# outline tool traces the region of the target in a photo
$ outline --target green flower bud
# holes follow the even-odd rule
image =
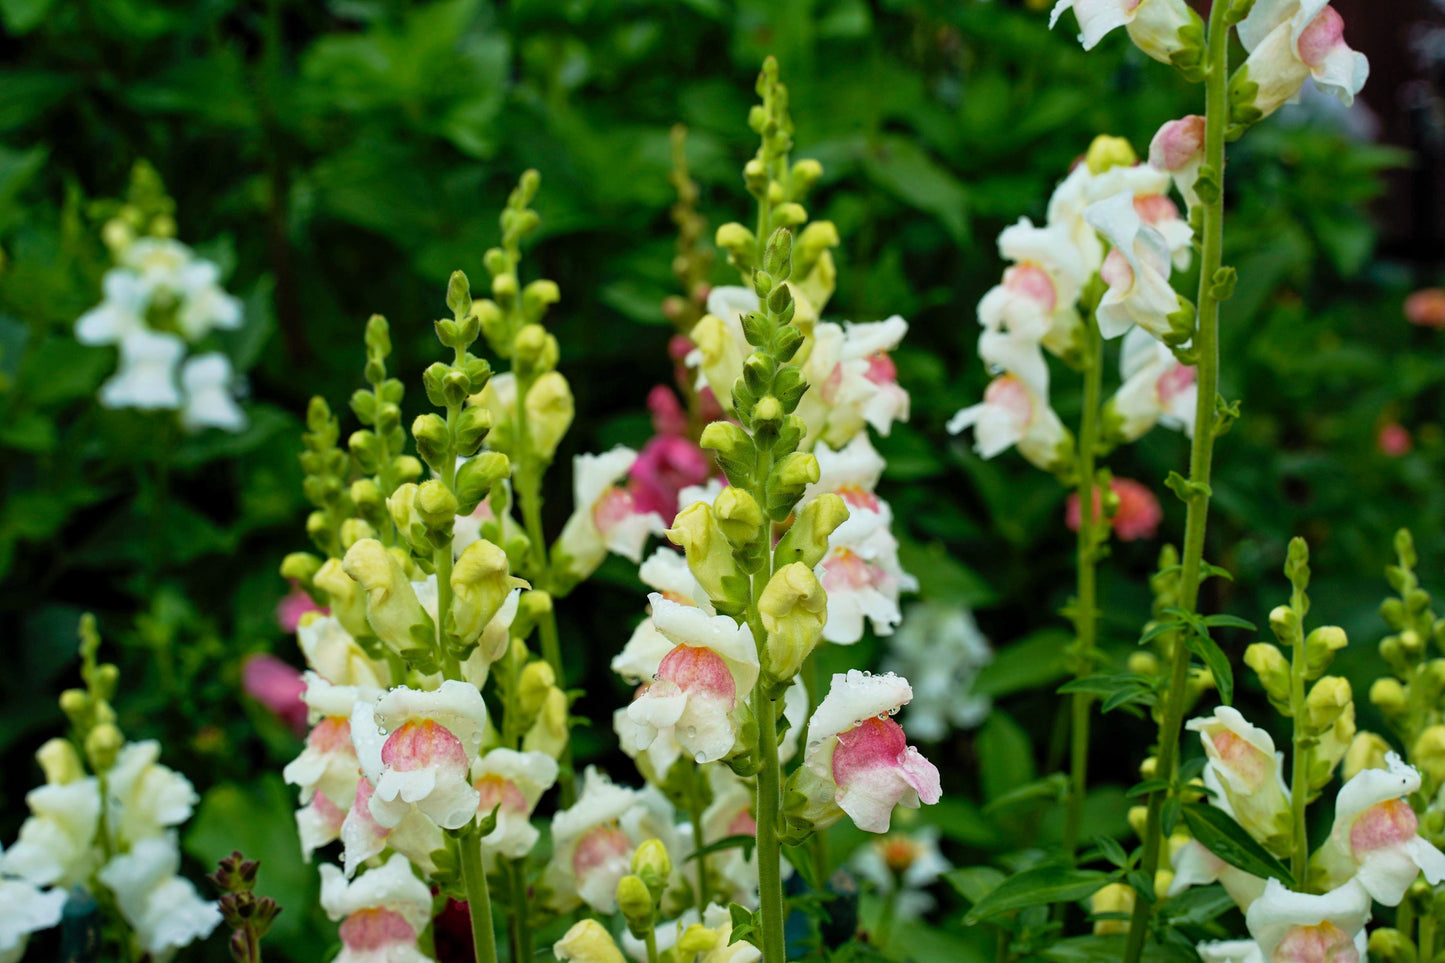
[[[416,441],[418,452],[427,465],[437,472],[442,471],[448,455],[449,434],[446,423],[440,416],[434,413],[428,413],[418,417],[412,424],[412,433]]]
[[[371,478],[362,478],[353,482],[350,487],[350,498],[359,511],[367,515],[383,510],[385,505],[385,498],[375,480]]]
[[[1379,928],[1369,933],[1368,944],[1368,952],[1371,960],[1376,960],[1380,963],[1417,963],[1417,950],[1410,938],[1398,930],[1391,928]]]
[[[394,469],[400,482],[415,482],[420,478],[423,472],[423,466],[417,458],[409,455],[403,455],[396,458],[393,463]]]
[[[1085,162],[1090,172],[1097,176],[1114,167],[1132,167],[1138,163],[1138,157],[1127,139],[1100,134],[1093,140],[1086,154]]]
[[[503,549],[482,538],[468,546],[457,559],[450,578],[453,595],[451,610],[455,631],[463,645],[469,645],[479,637],[486,626],[501,608],[513,588],[527,588],[529,583],[510,575],[507,557]]]
[[[539,713],[546,702],[552,690],[556,689],[556,677],[551,667],[546,661],[536,660],[527,663],[520,674],[517,686],[518,705],[525,717],[532,717]]]
[[[457,416],[455,424],[458,452],[463,457],[469,457],[477,452],[492,426],[492,414],[488,409],[475,406],[470,406],[462,409]]]
[[[616,893],[618,908],[633,935],[642,940],[654,927],[655,909],[653,899],[644,881],[636,875],[626,875],[619,881]]]
[[[818,481],[820,472],[817,460],[811,453],[794,452],[785,456],[775,464],[765,483],[766,511],[776,521],[781,521],[789,516],[808,485]]]
[[[1244,654],[1244,663],[1256,673],[1272,705],[1285,716],[1291,715],[1291,667],[1278,648],[1269,642],[1258,642],[1247,647]]]
[[[560,289],[553,280],[540,279],[530,283],[522,291],[522,302],[524,315],[529,323],[537,323],[550,305],[557,303],[560,299]]]
[[[314,581],[315,587],[325,594],[325,602],[331,609],[332,614],[349,634],[355,638],[370,637],[372,633],[366,617],[366,599],[357,582],[345,573],[342,562],[337,559],[328,559],[317,572]]]
[[[1372,684],[1369,693],[1369,700],[1389,718],[1397,717],[1404,712],[1407,705],[1407,690],[1397,679],[1390,677],[1380,677]]]
[[[510,462],[506,455],[496,452],[488,451],[479,453],[458,467],[455,483],[458,502],[457,514],[470,516],[487,496],[493,485],[510,475]]]
[[[758,607],[762,623],[768,634],[763,666],[772,678],[781,682],[792,678],[800,669],[803,662],[820,640],[827,617],[827,595],[810,567],[800,562],[795,562],[776,570],[758,600]]]
[[[472,301],[469,282],[464,272],[459,270],[453,272],[450,277],[446,296],[447,304],[457,319],[461,319],[471,313],[472,307]],[[455,347],[459,345],[448,344],[447,347]]]
[[[1154,653],[1142,650],[1131,652],[1126,662],[1126,666],[1129,672],[1150,677],[1158,676],[1160,672],[1160,666],[1159,659]],[[1248,650],[1244,659],[1248,662]]]
[[[714,513],[720,529],[736,551],[741,551],[761,545],[765,533],[763,513],[755,500],[746,490],[729,485],[720,492],[714,502]]]
[[[349,518],[342,522],[339,532],[339,540],[343,550],[348,549],[358,541],[369,538],[376,538],[376,530],[364,520],[359,518]]]
[[[631,863],[631,871],[645,880],[651,878],[664,884],[672,871],[672,865],[669,854],[664,843],[659,839],[653,838],[645,841],[635,850]],[[660,885],[656,883],[649,885]]]
[[[376,539],[364,539],[350,547],[342,564],[345,573],[365,589],[367,621],[373,633],[394,650],[401,653],[418,646],[418,634],[425,640],[435,639],[435,624],[422,607],[402,567],[396,558]]]
[[[1377,734],[1366,731],[1360,731],[1353,738],[1344,757],[1343,777],[1347,782],[1364,769],[1388,769],[1385,759],[1386,754],[1393,751],[1389,743]]]
[[[672,528],[664,532],[671,542],[684,550],[689,568],[720,611],[737,611],[739,604],[746,606],[746,597],[733,598],[739,593],[729,590],[729,579],[746,580],[733,557],[731,548],[714,515],[712,506],[699,501],[676,515]]]
[[[427,534],[427,526],[417,506],[417,499],[420,487],[413,483],[407,483],[399,486],[386,501],[387,508],[394,524],[402,536],[417,550],[423,554],[429,554],[433,548]]]
[[[793,198],[799,200],[806,196],[821,177],[823,173],[823,166],[816,160],[810,158],[798,161],[793,165],[791,173],[791,186]]]
[[[605,928],[595,920],[587,919],[573,925],[553,947],[554,954],[557,959],[577,963],[626,963],[626,960]]]
[[[1400,649],[1406,658],[1413,662],[1424,652],[1424,641],[1413,628],[1407,628],[1398,635]]]
[[[515,338],[513,348],[514,366],[520,374],[541,373],[555,369],[559,358],[558,340],[538,324],[527,324],[521,328]]]
[[[1337,676],[1325,676],[1315,683],[1307,695],[1304,709],[1298,722],[1309,736],[1318,736],[1332,727],[1346,707],[1352,705],[1352,691],[1348,680]]]
[[[1301,629],[1298,615],[1288,606],[1281,605],[1274,608],[1269,615],[1270,627],[1282,645],[1292,646],[1294,639]]]
[[[492,296],[501,305],[509,305],[514,303],[519,292],[518,281],[515,275],[509,271],[496,275],[492,281]]]
[[[505,344],[506,352],[502,350],[505,338],[506,324],[505,318],[497,303],[488,299],[473,302],[471,316],[475,318],[481,332],[493,349],[502,357],[509,357],[510,344]]]
[[[806,223],[808,216],[806,209],[800,204],[793,202],[778,205],[773,212],[774,222],[782,227],[790,228]]]
[[[566,378],[560,372],[548,371],[536,379],[527,395],[525,404],[533,451],[540,458],[545,461],[551,461],[558,445],[572,423],[575,410],[575,403]]]
[[[778,543],[775,550],[775,564],[779,566],[799,561],[811,569],[821,562],[827,552],[829,539],[834,530],[848,518],[849,511],[843,499],[836,494],[830,493],[818,497],[807,503],[797,515],[793,524]]]
[[[701,368],[708,385],[712,389],[725,410],[733,408],[732,390],[735,383],[741,375],[745,358],[741,349],[734,339],[725,322],[712,315],[705,315],[691,330],[690,337],[697,347],[701,356]]]
[[[1411,754],[1411,762],[1429,777],[1431,787],[1445,785],[1445,725],[1436,724],[1425,728],[1416,739]]]
[[[560,757],[568,742],[568,701],[565,693],[555,686],[548,690],[535,720],[524,737],[522,747],[523,751],[536,751],[543,752],[555,759]]]
[[[113,723],[103,723],[96,726],[86,734],[84,742],[85,754],[92,770],[100,774],[110,769],[125,741],[124,736]]]
[[[52,738],[42,745],[36,753],[36,758],[44,774],[48,784],[61,785],[79,781],[86,776],[80,758],[73,745],[67,740],[59,738]]]
[[[728,421],[716,421],[707,425],[701,433],[699,444],[702,448],[714,451],[721,467],[734,487],[741,485],[749,480],[756,451],[753,440],[740,426]]]
[[[458,503],[454,494],[440,480],[432,479],[422,483],[416,490],[415,507],[422,522],[431,530],[448,535],[457,513]]]

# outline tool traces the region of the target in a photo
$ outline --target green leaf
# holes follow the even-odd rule
[[[965,917],[965,924],[972,925],[1004,913],[1032,906],[1076,901],[1088,897],[1110,882],[1110,875],[1101,871],[1079,869],[1057,864],[1050,864],[1029,869],[1008,878],[976,903]]]
[[[1203,660],[1212,673],[1222,701],[1227,705],[1231,705],[1234,685],[1232,671],[1228,658],[1214,640],[1206,634],[1189,633],[1185,638],[1188,650]]]
[[[976,904],[1001,884],[1007,877],[1001,870],[990,866],[975,866],[956,869],[945,874],[945,878],[968,902]]]
[[[1292,889],[1295,882],[1287,867],[1267,851],[1232,818],[1222,810],[1208,805],[1192,804],[1183,807],[1182,815],[1192,835],[1213,854],[1228,863],[1257,877],[1278,879]]]
[[[1169,897],[1159,910],[1160,916],[1173,925],[1200,925],[1209,922],[1233,908],[1236,904],[1221,885],[1192,887],[1177,895]]]
[[[0,0],[0,16],[8,32],[17,36],[29,32],[43,21],[55,0]]]
[[[1116,963],[1124,958],[1127,937],[1121,934],[1089,935],[1064,939],[1039,952],[1040,958],[1060,963]],[[1191,952],[1187,954],[1182,950],[1150,942],[1145,948],[1141,960],[1145,963],[1182,963],[1197,960],[1197,956]]]
[[[996,707],[978,733],[976,744],[985,799],[995,799],[1033,782],[1036,777],[1031,740],[1025,731],[1004,711]]]
[[[681,861],[685,862],[715,853],[734,848],[741,848],[744,860],[751,859],[751,854],[757,842],[756,835],[737,834],[721,838],[702,847],[694,850]]]
[[[983,814],[991,815],[1002,809],[1012,809],[1024,803],[1039,800],[1058,802],[1067,794],[1068,783],[1067,776],[1062,773],[1054,773],[1041,779],[1018,787],[990,800],[983,808]]]
[[[1067,674],[1068,670],[1063,660],[1064,648],[1074,639],[1071,634],[1061,629],[1044,629],[997,649],[993,661],[981,669],[971,690],[975,693],[997,698],[1017,692],[1040,688]]]

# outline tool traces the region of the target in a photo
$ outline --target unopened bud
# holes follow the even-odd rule
[[[83,778],[85,774],[81,761],[72,744],[67,740],[59,738],[52,738],[42,745],[36,753],[36,758],[43,771],[48,784],[63,785],[78,781]]]
[[[1352,691],[1348,680],[1337,676],[1325,676],[1315,683],[1308,693],[1302,717],[1298,721],[1308,735],[1317,736],[1331,728],[1347,706],[1352,705]]]
[[[1397,679],[1390,677],[1382,677],[1375,680],[1370,689],[1369,696],[1371,703],[1378,707],[1386,716],[1392,717],[1397,716],[1405,710],[1407,703],[1407,693],[1405,687]]]
[[[1417,963],[1418,955],[1413,941],[1405,934],[1393,928],[1377,928],[1368,935],[1368,953],[1371,960],[1376,960],[1380,963]]]
[[[629,874],[620,880],[617,887],[616,896],[618,908],[633,936],[642,939],[654,928],[654,902],[646,884],[638,876]]]
[[[654,838],[644,841],[634,853],[631,863],[632,872],[645,880],[649,881],[649,886],[654,887],[665,884],[672,871],[672,865],[668,851],[662,841]]]
[[[1129,654],[1126,665],[1129,672],[1150,677],[1156,677],[1160,671],[1159,659],[1152,652],[1142,651],[1134,651]]]
[[[99,773],[110,769],[125,741],[121,732],[113,723],[103,723],[93,728],[86,736],[84,746],[86,756],[93,770]]]
[[[796,561],[812,568],[819,564],[827,553],[830,535],[849,517],[849,509],[841,497],[832,492],[810,500],[797,515],[792,525],[779,542],[775,551],[775,558],[780,565]]]
[[[794,562],[779,569],[773,574],[757,602],[762,623],[768,634],[764,667],[773,680],[784,681],[793,677],[821,638],[827,618],[827,595],[811,569],[801,562]]]
[[[525,716],[531,717],[540,711],[549,693],[556,685],[555,673],[546,661],[537,660],[528,663],[520,675],[517,688],[517,697],[519,701],[519,707]]]
[[[1445,784],[1445,725],[1436,724],[1428,727],[1422,731],[1416,740],[1411,753],[1411,762],[1429,776],[1432,786],[1438,787]]]
[[[432,479],[422,483],[416,490],[415,507],[423,523],[430,529],[444,533],[449,530],[457,514],[458,503],[454,494],[440,480]]]
[[[1346,633],[1338,626],[1328,625],[1319,627],[1310,632],[1305,641],[1305,652],[1307,676],[1312,679],[1323,672],[1332,661],[1336,652],[1347,646],[1348,640]]]
[[[605,928],[595,920],[587,919],[574,925],[553,946],[554,955],[559,960],[575,963],[626,963],[625,958]]]
[[[1288,606],[1281,605],[1276,607],[1269,613],[1269,621],[1272,630],[1282,645],[1292,645],[1296,634],[1301,630],[1298,616],[1293,609]]]
[[[1291,684],[1291,667],[1278,648],[1273,644],[1266,642],[1256,642],[1247,647],[1244,654],[1244,663],[1256,673],[1269,699],[1276,709],[1286,715],[1290,714]]]
[[[1387,769],[1386,754],[1393,751],[1388,742],[1378,735],[1367,731],[1360,731],[1353,738],[1346,752],[1343,762],[1343,776],[1346,782],[1365,769]]]
[[[735,549],[741,550],[758,543],[764,534],[764,516],[756,501],[746,490],[733,486],[727,486],[719,493],[714,502],[714,511],[720,529]]]
[[[1093,140],[1086,154],[1085,162],[1090,172],[1097,176],[1114,167],[1131,167],[1138,163],[1138,156],[1128,141],[1123,138],[1100,134]]]

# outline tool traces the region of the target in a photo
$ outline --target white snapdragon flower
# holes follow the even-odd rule
[[[181,242],[168,238],[142,237],[127,246],[119,255],[119,263],[127,269],[136,273],[145,289],[153,296],[158,293],[163,297],[175,297],[184,287],[183,275],[188,265],[192,264],[194,256],[190,248]]]
[[[419,691],[402,686],[390,690],[374,705],[359,701],[351,715],[352,737],[362,771],[375,790],[369,804],[371,815],[383,826],[396,827],[414,807],[445,829],[458,829],[474,819],[480,799],[468,776],[481,744],[486,721],[486,706],[474,684],[448,679],[435,691]]]
[[[832,677],[829,693],[811,716],[802,767],[796,772],[796,787],[808,799],[805,816],[820,828],[830,825],[846,813],[861,830],[878,833],[887,832],[893,809],[897,804],[916,809],[922,803],[935,803],[942,796],[938,769],[909,744],[901,727],[890,717],[913,696],[908,682],[891,673],[875,675],[853,670]]]
[[[949,433],[957,434],[969,427],[975,427],[975,449],[983,458],[991,458],[1010,447],[1017,446],[1021,455],[1031,463],[1045,470],[1053,470],[1069,460],[1072,436],[1049,405],[1046,388],[1042,391],[1012,373],[994,379],[987,388],[982,402],[957,412],[947,424]]]
[[[992,708],[991,698],[970,691],[978,671],[992,660],[994,653],[965,606],[920,602],[909,605],[901,626],[891,639],[881,668],[913,680],[913,699],[909,704],[909,729],[917,737],[930,743],[943,740],[951,728],[969,729],[980,724]]]
[[[110,408],[139,408],[144,410],[175,409],[181,407],[183,400],[176,378],[177,367],[185,351],[185,344],[176,335],[153,332],[147,329],[133,332],[120,341],[120,365],[116,373],[102,385],[99,395],[100,404]]]
[[[373,703],[382,696],[380,690],[332,685],[309,670],[304,676],[307,686],[304,696],[313,725],[302,753],[282,770],[285,781],[298,787],[303,808],[296,815],[303,852],[307,858],[318,848],[338,838],[348,809],[356,795],[360,767],[351,736],[350,715],[357,702]]]
[[[1116,423],[1119,436],[1126,441],[1137,440],[1158,424],[1177,429],[1189,437],[1193,436],[1197,398],[1197,372],[1194,367],[1180,363],[1171,350],[1142,328],[1133,327],[1124,335],[1120,357],[1121,386],[1106,404],[1106,423]]]
[[[135,273],[125,269],[111,269],[102,280],[103,298],[101,303],[77,319],[74,334],[79,343],[90,345],[104,345],[121,343],[129,337],[146,329],[146,315],[149,305],[149,292]]]
[[[16,843],[0,856],[0,875],[17,877],[37,886],[54,886],[65,888],[85,883],[96,867],[97,857],[95,842],[100,823],[102,804],[98,781],[92,776],[67,783],[52,783],[32,789],[25,797],[31,814],[21,825]]]
[[[59,923],[67,897],[64,889],[43,890],[26,881],[0,878],[0,905],[6,908],[0,915],[0,963],[18,963],[24,955],[27,941],[30,934],[53,927]]]
[[[732,387],[741,375],[745,359],[753,349],[744,336],[742,317],[759,309],[759,303],[754,290],[739,286],[717,286],[710,290],[707,301],[707,313],[692,329],[689,336],[696,346],[684,359],[686,367],[698,370],[695,389],[710,388],[724,409],[730,408]]]
[[[1066,354],[1077,341],[1082,325],[1076,306],[1082,286],[1087,279],[1083,256],[1064,224],[1036,227],[1025,217],[1018,222],[1002,231],[998,239],[999,255],[1015,264],[1006,270],[1000,283],[986,293],[977,306],[978,321],[986,330],[1012,332],[1041,344],[1056,354]]]
[[[1290,795],[1283,779],[1281,755],[1276,752],[1273,740],[1265,730],[1251,724],[1233,707],[1219,705],[1211,716],[1193,718],[1185,725],[1188,730],[1198,732],[1208,759],[1203,776],[1206,787],[1216,790],[1211,802],[1228,813],[1254,837],[1262,841],[1289,831]]]
[[[1058,0],[1051,13],[1050,28],[1054,26],[1065,10],[1072,9],[1078,20],[1082,45],[1087,50],[1092,49],[1106,34],[1119,27],[1124,27],[1133,43],[1148,56],[1163,63],[1171,63],[1173,55],[1185,49],[1187,45],[1180,37],[1180,30],[1200,21],[1183,0]]]
[[[432,899],[428,886],[415,876],[407,859],[398,854],[349,883],[337,867],[327,864],[321,867],[321,905],[331,919],[340,921],[341,952],[335,959],[336,963],[433,963],[418,947],[418,937],[431,921]]]
[[[248,422],[246,415],[236,402],[233,392],[234,372],[228,357],[217,352],[190,357],[181,368],[180,379],[184,400],[180,415],[181,424],[188,431],[198,431],[204,428],[212,427],[234,433],[244,430]]]
[[[850,514],[829,536],[827,553],[815,568],[817,578],[827,592],[827,620],[823,629],[823,639],[834,643],[851,644],[862,638],[865,617],[877,635],[889,635],[902,619],[899,604],[900,592],[918,590],[918,581],[902,569],[897,556],[898,543],[888,526],[892,515],[876,497],[874,501],[884,512],[859,505],[850,505]]]
[[[643,547],[649,536],[662,534],[666,526],[656,512],[638,512],[632,495],[621,482],[625,480],[637,456],[635,451],[624,446],[618,446],[600,455],[581,454],[574,459],[574,510],[558,540],[557,549],[567,557],[571,571],[579,577],[585,577],[595,571],[609,551],[624,556],[635,563],[640,561]]]
[[[1122,191],[1086,207],[1084,218],[1113,245],[1099,270],[1108,288],[1095,313],[1103,338],[1119,337],[1136,324],[1161,339],[1170,332],[1168,316],[1179,310],[1179,298],[1170,285],[1171,255],[1169,243],[1159,231],[1145,223],[1137,210],[1132,192]]]
[[[343,863],[346,876],[350,878],[358,868],[389,848],[407,858],[424,873],[429,875],[436,870],[430,855],[444,845],[444,832],[433,820],[418,808],[412,807],[395,826],[385,826],[378,822],[372,813],[371,802],[375,794],[373,784],[363,774],[358,781],[356,795],[344,817],[339,834],[343,847]]]
[[[1360,884],[1353,881],[1319,896],[1289,891],[1277,879],[1267,881],[1263,895],[1251,904],[1246,914],[1246,921],[1250,934],[1258,944],[1262,959],[1295,963],[1342,963],[1365,960],[1367,938],[1363,927],[1370,917],[1370,896]]]
[[[125,744],[107,774],[107,814],[112,837],[128,845],[161,835],[167,828],[177,826],[189,818],[199,797],[191,783],[185,776],[159,763],[161,747],[155,739]]]
[[[1149,152],[1149,164],[1157,169],[1169,173],[1189,209],[1198,206],[1199,200],[1195,188],[1203,161],[1205,136],[1205,117],[1196,114],[1165,122],[1151,141]]]
[[[1421,789],[1421,775],[1392,752],[1386,756],[1387,769],[1363,769],[1343,786],[1336,797],[1334,821],[1329,839],[1316,857],[1336,883],[1353,878],[1376,900],[1387,906],[1398,905],[1406,891],[1422,872],[1431,885],[1445,880],[1445,854],[1418,834],[1418,819],[1405,797]]]
[[[868,842],[855,851],[849,861],[853,869],[871,882],[885,895],[896,893],[894,910],[897,920],[916,919],[932,909],[937,901],[925,888],[939,880],[953,866],[942,855],[938,847],[939,830],[927,825],[913,833],[896,832]]]
[[[297,630],[297,643],[308,663],[320,678],[333,685],[378,690],[385,688],[390,684],[390,671],[385,662],[371,659],[362,648],[333,615],[304,617]]]
[[[1238,27],[1239,38],[1250,55],[1231,82],[1232,100],[1242,81],[1258,85],[1248,104],[1265,117],[1286,103],[1294,103],[1305,80],[1312,78],[1318,86],[1332,91],[1348,106],[1369,77],[1368,58],[1348,47],[1343,38],[1344,22],[1327,0],[1258,0]]]
[[[472,783],[480,798],[479,813],[484,816],[496,808],[497,821],[495,829],[481,840],[484,850],[508,859],[520,859],[530,852],[540,834],[529,820],[542,794],[556,782],[559,764],[550,756],[541,752],[520,752],[505,748],[496,748],[482,756],[472,767]]]
[[[1251,939],[1242,940],[1209,941],[1196,944],[1196,951],[1202,963],[1270,963],[1265,958],[1257,943]]]
[[[1245,910],[1264,892],[1265,880],[1237,868],[1216,856],[1206,847],[1196,840],[1191,839],[1174,849],[1171,855],[1172,878],[1167,895],[1176,896],[1193,886],[1207,885],[1218,881],[1241,909]]]
[[[907,333],[908,323],[897,315],[880,322],[839,324],[820,322],[814,328],[812,349],[801,370],[810,387],[795,410],[809,428],[808,435],[836,448],[844,445],[868,425],[886,437],[895,422],[909,420],[910,396],[898,383],[896,367],[890,356]]]
[[[202,899],[189,881],[179,876],[180,854],[174,833],[140,840],[127,852],[116,856],[98,872],[97,879],[111,891],[122,915],[131,928],[134,943],[154,960],[167,960],[180,948],[209,935],[222,921],[217,904]]]
[[[837,493],[851,508],[860,507],[877,512],[886,512],[889,508],[874,493],[887,463],[874,447],[866,433],[861,433],[836,450],[821,441],[813,450],[819,469],[819,479],[805,488],[803,496],[798,505],[799,510],[822,494]]]
[[[219,283],[219,268],[211,262],[197,258],[183,269],[178,279],[180,290],[180,301],[177,311],[176,322],[185,338],[194,344],[214,329],[232,330],[241,326],[243,316],[241,302],[223,289]]]

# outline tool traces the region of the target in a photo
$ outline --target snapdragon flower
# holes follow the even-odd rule
[[[1445,854],[1419,835],[1416,815],[1405,797],[1420,790],[1421,774],[1391,751],[1386,757],[1387,769],[1363,769],[1352,777],[1340,790],[1335,801],[1335,817],[1330,836],[1316,857],[1334,883],[1353,878],[1376,900],[1388,906],[1398,905],[1408,888],[1422,872],[1431,885],[1445,880]]]
[[[966,606],[916,601],[905,610],[901,628],[890,638],[881,668],[905,678],[917,680],[912,686],[913,698],[909,705],[909,732],[927,742],[941,742],[951,728],[966,729],[980,725],[993,706],[990,697],[970,691],[980,668],[992,661],[993,652]]]
[[[1050,28],[1054,26],[1065,10],[1072,9],[1077,17],[1081,33],[1080,39],[1085,50],[1090,50],[1109,32],[1122,26],[1139,49],[1152,58],[1164,63],[1171,63],[1173,56],[1189,47],[1179,32],[1200,21],[1183,0],[1058,0],[1051,13]]]
[[[176,409],[182,407],[183,397],[177,382],[177,369],[185,352],[185,344],[175,335],[142,330],[130,334],[120,341],[120,365],[115,374],[102,385],[99,396],[100,404],[110,408],[138,408],[143,410]]]
[[[160,835],[167,829],[188,820],[199,797],[185,776],[159,763],[161,745],[155,740],[128,743],[122,748],[106,775],[107,802],[106,811],[111,836],[122,844],[131,844]]]
[[[0,914],[0,963],[18,963],[24,955],[28,938],[33,933],[53,927],[59,923],[67,898],[64,889],[42,890],[29,882],[0,878],[0,906],[5,906],[5,912]]]
[[[893,897],[895,918],[901,920],[917,919],[932,909],[937,900],[925,889],[939,880],[943,874],[954,867],[943,857],[938,847],[939,831],[935,826],[925,826],[912,833],[896,832],[867,842],[858,848],[848,862],[857,873],[874,884],[880,893]]]
[[[136,273],[123,269],[111,269],[102,280],[103,299],[101,303],[84,314],[77,320],[74,334],[79,343],[90,345],[118,344],[135,334],[146,330],[145,316],[149,305],[149,292]]]
[[[1187,437],[1193,437],[1197,397],[1197,372],[1194,367],[1180,363],[1171,350],[1142,328],[1134,327],[1126,333],[1122,343],[1120,361],[1121,386],[1105,406],[1105,421],[1115,435],[1123,441],[1137,440],[1158,424],[1181,431]]]
[[[1200,842],[1190,839],[1173,848],[1170,859],[1173,875],[1166,894],[1171,897],[1176,896],[1193,886],[1220,883],[1241,910],[1246,910],[1264,892],[1265,880],[1236,867],[1219,858]]]
[[[405,857],[426,875],[436,870],[430,854],[444,846],[444,836],[441,828],[419,808],[412,807],[395,826],[383,826],[374,816],[370,805],[375,793],[374,786],[363,774],[358,780],[355,798],[345,813],[339,833],[343,848],[343,863],[345,874],[349,879],[359,867],[389,848]],[[312,801],[324,798],[318,794]]]
[[[1137,210],[1133,193],[1122,191],[1086,207],[1083,217],[1113,245],[1099,271],[1108,288],[1096,311],[1100,334],[1106,339],[1120,336],[1136,324],[1161,340],[1171,333],[1168,317],[1180,309],[1179,298],[1170,285],[1171,253],[1168,241],[1160,231],[1146,223]]]
[[[897,556],[897,541],[890,529],[891,514],[854,505],[849,515],[829,536],[827,553],[816,568],[818,580],[827,592],[827,620],[823,629],[823,639],[840,644],[852,644],[862,638],[865,617],[876,635],[890,635],[903,618],[899,606],[899,593],[917,591],[918,581],[903,570]]]
[[[894,423],[909,420],[910,397],[897,381],[897,370],[890,353],[899,346],[908,329],[907,321],[896,315],[880,322],[835,324],[825,321],[815,325],[812,350],[802,367],[803,375],[811,387],[800,401],[796,412],[808,426],[810,436],[838,448],[869,426],[886,437]]]
[[[1344,20],[1326,0],[1257,0],[1236,31],[1249,56],[1230,83],[1232,113],[1245,105],[1253,110],[1249,120],[1267,116],[1284,104],[1294,102],[1305,80],[1312,78],[1319,87],[1332,91],[1348,106],[1369,77],[1368,58],[1348,47],[1343,38]]]
[[[986,293],[977,306],[978,321],[986,330],[1014,332],[1041,344],[1057,355],[1065,355],[1073,348],[1081,332],[1082,324],[1076,306],[1082,286],[1087,279],[1083,256],[1064,225],[1056,224],[1036,228],[1026,217],[1002,231],[998,239],[999,256],[1015,263],[1006,270],[1000,283]]]
[[[975,427],[975,449],[983,458],[991,458],[1010,447],[1017,447],[1022,456],[1037,467],[1051,471],[1069,462],[1073,437],[1049,405],[1046,385],[1042,390],[1014,374],[1005,374],[994,379],[985,390],[983,401],[957,412],[946,425],[950,433],[957,434],[969,427]]]
[[[97,872],[97,879],[111,891],[122,916],[131,927],[134,943],[154,960],[167,960],[180,948],[209,935],[221,922],[221,914],[216,904],[202,899],[189,881],[179,876],[180,854],[174,834],[144,839],[132,846],[128,852],[116,856]]]
[[[484,851],[509,859],[521,859],[531,851],[540,834],[529,819],[542,794],[555,783],[558,773],[557,761],[543,752],[522,752],[498,747],[483,755],[471,768],[472,784],[479,796],[478,813],[484,816],[496,808],[497,820],[495,829],[481,840]]]
[[[297,642],[308,664],[318,677],[330,684],[378,690],[389,687],[391,676],[390,668],[384,661],[372,659],[334,615],[302,617],[297,633]]]
[[[891,673],[875,675],[856,670],[833,676],[829,692],[810,719],[802,767],[795,774],[796,788],[808,799],[804,817],[820,828],[830,825],[846,813],[861,830],[878,833],[887,832],[895,805],[917,808],[921,802],[932,804],[942,797],[938,770],[907,742],[902,728],[890,717],[913,697],[909,682]]]
[[[662,519],[656,512],[640,510],[632,493],[620,482],[626,478],[637,457],[637,452],[623,446],[618,446],[600,455],[581,454],[574,459],[574,510],[558,539],[555,550],[565,555],[570,570],[578,577],[585,577],[595,571],[609,551],[635,562],[640,561],[643,547],[650,535],[662,535],[664,528]]]
[[[1188,730],[1198,732],[1208,759],[1203,775],[1204,785],[1215,792],[1211,803],[1227,812],[1247,831],[1261,841],[1281,838],[1290,832],[1290,795],[1283,778],[1281,755],[1276,753],[1273,740],[1265,730],[1251,724],[1235,709],[1229,706],[1218,706],[1212,716],[1198,717],[1185,724]]]
[[[1257,943],[1263,960],[1297,963],[1364,963],[1367,937],[1363,927],[1370,917],[1370,897],[1362,885],[1353,881],[1321,895],[1292,892],[1272,878],[1266,884],[1263,894],[1251,904],[1246,914],[1246,921],[1250,934]]]
[[[21,825],[16,843],[0,856],[0,875],[19,878],[37,886],[55,886],[63,888],[84,884],[99,863],[95,844],[103,804],[96,777],[87,777],[67,783],[52,783],[30,790],[25,798],[31,814]]]
[[[1200,203],[1195,188],[1204,157],[1205,117],[1194,114],[1164,123],[1152,138],[1149,150],[1149,164],[1157,169],[1169,173],[1175,186],[1190,209]]]
[[[420,950],[416,941],[431,920],[432,898],[428,886],[417,878],[405,856],[393,855],[386,863],[349,882],[336,867],[328,864],[321,866],[321,905],[331,919],[340,921],[341,952],[335,959],[337,963],[432,963]]]
[[[188,431],[198,431],[208,426],[235,433],[244,430],[249,420],[235,400],[233,385],[235,377],[230,361],[226,356],[217,352],[190,357],[181,368],[180,379],[184,400],[180,414],[181,425]]]

